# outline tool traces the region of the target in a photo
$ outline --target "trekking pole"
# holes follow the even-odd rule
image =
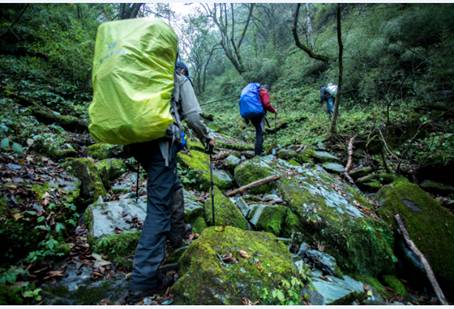
[[[139,194],[139,184],[140,168],[140,164],[139,161],[137,167],[136,184],[136,203],[138,202]]]
[[[212,157],[213,151],[213,146],[209,144],[207,145],[210,159],[210,192],[211,198],[212,214],[212,218],[213,226],[215,226],[215,215],[214,196],[214,190],[213,171],[213,161]]]

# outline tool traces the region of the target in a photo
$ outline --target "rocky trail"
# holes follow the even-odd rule
[[[359,190],[378,184],[367,167],[355,167],[349,173],[359,187],[349,183],[344,177],[344,162],[322,144],[297,146],[279,150],[275,156],[254,157],[250,145],[216,133],[218,144],[215,155],[214,183],[216,226],[212,226],[209,192],[209,158],[198,141],[190,140],[188,150],[178,154],[180,177],[184,185],[185,219],[193,228],[190,244],[178,250],[169,249],[163,268],[179,277],[177,281],[165,294],[143,299],[140,304],[429,304],[438,302],[419,264],[395,231],[393,215],[398,213],[403,217],[414,240],[430,261],[436,275],[443,287],[452,286],[453,257],[450,249],[454,223],[454,217],[419,187],[402,178],[381,177],[386,184],[374,195],[364,193]],[[3,260],[22,259],[24,271],[15,276],[33,283],[34,302],[42,304],[124,304],[135,249],[146,210],[146,181],[144,172],[140,173],[138,199],[136,193],[137,174],[135,161],[124,157],[121,147],[104,144],[75,146],[63,143],[72,152],[62,154],[50,141],[37,147],[32,140],[23,153],[3,152],[0,157],[2,185],[2,238],[7,242]],[[231,190],[271,176],[277,176],[271,181],[234,195]],[[81,136],[72,140],[87,140],[85,133],[71,133]]]

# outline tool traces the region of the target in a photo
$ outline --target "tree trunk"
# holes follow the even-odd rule
[[[338,114],[339,116],[339,111],[340,101],[342,89],[343,65],[342,58],[343,60],[343,45],[342,41],[341,20],[341,5],[339,2],[337,5],[337,31],[338,47],[339,53],[338,60],[339,64],[338,69],[338,87],[335,102],[334,111],[332,119],[330,131],[330,135],[333,136],[337,133],[337,127],[336,129]]]
[[[145,4],[143,3],[122,3],[121,2],[120,7],[119,19],[123,19],[136,18],[140,10],[140,8]]]

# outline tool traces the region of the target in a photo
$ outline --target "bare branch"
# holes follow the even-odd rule
[[[253,10],[255,4],[251,3],[249,9],[249,13],[241,36],[237,46],[238,50],[240,48],[243,40],[247,31],[249,25]]]
[[[327,56],[315,53],[312,49],[307,46],[300,41],[297,31],[299,14],[301,4],[299,2],[295,10],[292,28],[292,32],[296,46],[304,51],[309,57],[325,62],[329,62],[330,58]]]

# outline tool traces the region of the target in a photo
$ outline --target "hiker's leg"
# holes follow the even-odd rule
[[[158,277],[158,269],[165,257],[165,247],[166,237],[171,228],[171,208],[170,203],[177,178],[175,156],[176,151],[172,149],[169,159],[169,166],[165,166],[165,162],[161,154],[158,143],[150,150],[149,157],[147,191],[148,198],[146,219],[145,219],[141,236],[138,243],[134,259],[132,276],[130,289],[134,291],[144,291],[155,288],[160,284]]]
[[[328,96],[330,97],[327,100],[327,111],[329,115],[333,115],[332,114],[334,110],[334,98],[332,96]]]
[[[263,151],[263,125],[264,117],[253,117],[255,118],[251,118],[251,122],[252,122],[256,130],[255,149],[255,154],[257,155],[261,155]]]
[[[184,199],[183,188],[178,180],[173,193],[171,205],[172,205],[171,222],[171,230],[169,235],[169,239],[173,247],[176,248],[181,246],[186,233],[186,225],[184,221]]]

